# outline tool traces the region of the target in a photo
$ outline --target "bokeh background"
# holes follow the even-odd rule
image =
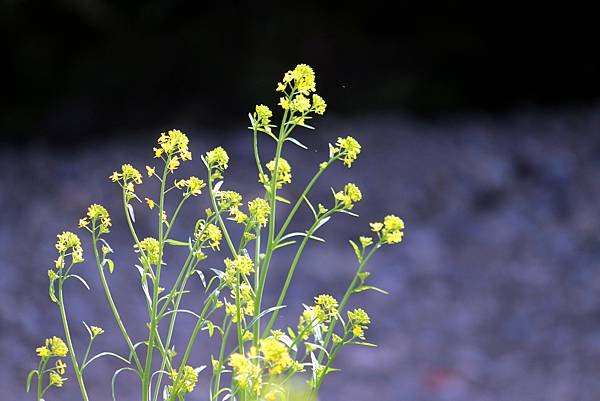
[[[287,148],[284,155],[293,163],[295,184],[284,191],[293,199],[337,136],[354,135],[363,145],[363,153],[352,170],[338,166],[327,174],[311,197],[325,203],[330,197],[329,187],[355,181],[364,192],[357,220],[343,215],[322,231],[328,243],[313,243],[307,249],[282,316],[293,323],[303,303],[322,291],[340,295],[353,274],[354,260],[346,240],[365,233],[369,222],[391,212],[403,217],[408,227],[402,246],[384,249],[372,263],[373,282],[391,292],[388,296],[366,292],[355,298],[374,318],[368,337],[380,347],[348,349],[336,364],[343,372],[332,375],[323,388],[322,400],[507,401],[597,401],[600,397],[600,87],[596,26],[590,10],[527,3],[447,4],[408,2],[352,5],[230,2],[216,7],[198,2],[170,1],[121,2],[7,0],[0,2],[0,25],[3,67],[0,164],[0,388],[3,399],[28,399],[24,391],[25,374],[37,363],[34,348],[47,336],[60,334],[57,311],[47,297],[47,270],[55,256],[53,246],[56,232],[73,228],[89,203],[103,202],[113,214],[114,228],[110,238],[120,261],[110,279],[127,325],[138,339],[144,334],[143,306],[129,238],[123,228],[117,188],[106,177],[126,160],[142,168],[151,158],[151,148],[159,132],[177,127],[189,135],[195,159],[181,173],[201,174],[200,153],[222,144],[232,157],[227,184],[250,197],[261,194],[253,167],[246,116],[256,103],[277,104],[274,84],[286,70],[303,61],[317,70],[319,92],[329,103],[327,115],[315,122],[318,131],[300,134],[309,151]],[[106,328],[97,349],[125,352],[102,295],[73,285],[68,288],[71,318],[76,335],[86,335],[80,320]],[[120,365],[108,359],[97,364],[87,380],[94,400],[110,400],[110,375]],[[205,200],[191,202],[175,234],[185,239]],[[46,399],[77,400],[77,386],[73,380]],[[285,252],[273,268],[270,284],[278,287],[284,278]],[[123,376],[118,400],[136,400],[135,387]],[[205,364],[214,344],[207,342],[193,354],[195,364]],[[99,285],[92,263],[78,267],[96,290]],[[139,208],[138,230],[151,230],[150,214]],[[182,341],[193,322],[181,317]],[[203,383],[190,400],[203,400]],[[295,227],[303,228],[308,221],[300,216]]]

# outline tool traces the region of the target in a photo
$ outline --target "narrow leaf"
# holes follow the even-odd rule
[[[135,222],[135,215],[134,210],[132,205],[128,203],[127,206],[128,211],[133,222],[134,224]]]
[[[213,191],[215,193],[219,192],[220,189],[224,182],[224,181],[220,180],[222,181],[218,181],[214,186]]]
[[[292,137],[287,137],[286,140],[291,142],[302,148],[306,150],[309,148],[307,147],[296,139]]]
[[[83,278],[78,275],[72,274],[71,274],[67,277],[73,277],[79,280],[87,289],[88,290],[90,290],[90,288],[88,284]]]
[[[249,325],[249,326],[253,326],[259,319],[267,314],[286,307],[285,305],[279,305],[281,306],[277,306],[266,309],[261,312],[253,319]]]
[[[102,352],[98,354],[89,359],[81,368],[82,371],[93,361],[99,358],[106,356],[111,356],[121,360],[126,363],[129,364],[130,362],[125,358],[121,356],[111,352]]]
[[[29,392],[32,380],[34,375],[38,375],[38,371],[34,369],[30,371],[27,377],[26,386],[26,392]],[[38,379],[39,381],[39,376]]]
[[[112,377],[111,382],[111,392],[113,401],[116,401],[115,386],[115,382],[117,377],[121,372],[126,371],[132,371],[137,374],[136,370],[130,367],[124,367],[115,371],[115,372]]]
[[[390,294],[388,292],[384,290],[374,286],[360,286],[355,289],[354,292],[357,293],[369,290],[373,290],[381,293],[386,295]]]
[[[362,254],[358,246],[354,241],[350,240],[349,241],[360,264],[361,262],[362,264],[363,258]]]

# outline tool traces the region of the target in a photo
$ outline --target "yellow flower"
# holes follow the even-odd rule
[[[170,130],[166,133],[161,133],[158,142],[159,147],[154,149],[155,157],[158,158],[164,154],[171,155],[175,158],[180,157],[182,161],[191,160],[192,156],[188,148],[189,140],[185,134],[179,130]],[[150,171],[147,172],[150,176]]]
[[[109,229],[108,228],[112,225],[111,221],[110,216],[108,212],[102,205],[96,204],[92,204],[88,209],[87,213],[87,217],[93,222],[100,221],[98,226],[101,234],[108,233]]]
[[[314,110],[316,114],[323,115],[325,112],[327,105],[324,99],[320,96],[316,94],[313,94],[312,98],[313,106],[313,110]]]
[[[51,353],[47,346],[41,346],[36,348],[36,352],[38,356],[43,358],[51,356]]]
[[[383,227],[383,223],[379,222],[374,222],[370,223],[371,230],[374,232],[380,232]]]
[[[279,162],[277,168],[277,180],[276,185],[277,189],[281,188],[283,184],[287,184],[291,183],[292,176],[290,164],[283,158],[279,158]],[[270,185],[271,179],[264,174],[259,175],[259,181],[266,187],[264,188],[270,189]],[[272,178],[275,168],[275,159],[266,164],[266,168],[270,173]]]
[[[55,372],[50,372],[49,375],[50,386],[61,387],[62,387],[65,380],[59,374]]]
[[[222,147],[218,147],[206,153],[206,161],[210,168],[217,168],[222,171],[228,168],[229,157],[226,151]]]
[[[340,191],[335,194],[335,199],[342,202],[343,208],[349,210],[353,208],[354,204],[362,199],[362,194],[359,188],[355,184],[349,183],[345,185],[345,186],[343,191]]]
[[[219,250],[221,239],[222,241],[222,233],[219,227],[213,224],[208,224],[208,225],[200,227],[198,231],[195,235],[200,242],[204,242],[209,241],[209,246],[214,250]]]
[[[148,176],[150,177],[154,175],[155,175],[155,167],[151,167],[147,165],[145,166]]]
[[[245,356],[239,353],[232,353],[229,359],[229,366],[231,366],[233,370],[233,378],[240,389],[248,389],[258,396],[260,394],[262,387],[262,371],[261,367]]]
[[[59,359],[59,360],[56,361],[55,368],[57,372],[61,375],[63,375],[67,366],[63,361]]]
[[[334,297],[330,295],[322,294],[314,298],[315,304],[321,308],[329,317],[333,317],[337,315],[338,301]]]
[[[296,95],[292,101],[291,108],[296,111],[303,113],[309,110],[311,105],[310,104],[310,100],[301,94],[297,95]]]
[[[352,332],[354,336],[359,338],[364,339],[364,330],[367,329],[371,321],[367,313],[362,309],[358,308],[347,312],[348,320],[352,328]]]
[[[159,241],[152,237],[148,237],[141,241],[140,242],[138,247],[137,243],[134,247],[136,252],[140,252],[140,248],[144,252],[141,258],[146,263],[153,265],[158,265],[160,262],[160,246]]]
[[[220,210],[229,210],[235,209],[241,206],[242,200],[242,196],[238,192],[232,191],[219,191],[215,194],[218,200],[218,205]]]
[[[264,360],[269,368],[269,373],[272,375],[277,375],[282,373],[290,367],[292,366],[293,361],[289,354],[289,351],[286,345],[273,337],[269,337],[261,341],[259,349],[261,354],[263,355]]]
[[[267,201],[261,198],[256,198],[248,203],[248,208],[251,215],[259,226],[265,227],[267,223],[270,212],[270,207]]]
[[[404,221],[400,218],[394,215],[389,215],[384,218],[382,234],[382,238],[385,243],[389,244],[393,244],[401,242],[403,238]]]
[[[181,374],[178,374],[177,370],[172,369],[170,376],[173,381],[173,385],[171,390],[176,394],[184,393],[188,393],[194,390],[195,386],[198,381],[198,371],[187,364],[183,369]]]
[[[78,227],[81,228],[87,227],[89,223],[89,221],[85,218],[81,218],[79,221]]]
[[[58,337],[54,336],[45,340],[45,346],[38,347],[36,350],[39,356],[43,357],[52,356],[65,357],[68,353],[68,349],[66,345],[63,340]]]
[[[372,237],[361,236],[359,239],[363,247],[364,248],[365,248],[373,244],[373,241]]]
[[[298,64],[292,72],[291,75],[295,82],[296,89],[303,95],[307,95],[311,92],[314,92],[316,89],[315,76],[313,69],[309,66],[305,64]]]
[[[90,329],[93,337],[96,337],[104,333],[104,331],[102,328],[95,326],[91,326]]]
[[[349,136],[345,138],[338,137],[336,144],[337,148],[334,148],[334,151],[340,155],[343,159],[344,165],[349,168],[356,159],[358,155],[361,151],[361,145],[353,137]]]
[[[168,167],[168,169],[172,172],[173,172],[180,166],[180,162],[178,156],[173,156],[169,162]]]
[[[144,198],[149,208],[152,209],[156,206],[156,204],[152,199],[145,197],[147,198]]]
[[[282,97],[281,96],[280,101],[278,104],[285,110],[289,110],[291,107],[291,102],[286,98]]]

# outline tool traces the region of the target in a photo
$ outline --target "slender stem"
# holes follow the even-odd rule
[[[41,401],[40,400],[43,396],[43,374],[46,366],[49,359],[47,358],[42,358],[38,366],[38,373],[37,394],[37,401]]]
[[[153,285],[153,292],[150,317],[150,325],[145,367],[142,381],[143,385],[142,392],[142,401],[148,401],[149,397],[149,385],[151,373],[155,334],[157,330],[157,321],[156,317],[159,287],[162,267],[162,263],[164,243],[164,225],[163,220],[165,189],[165,184],[168,172],[168,165],[170,161],[170,156],[168,156],[163,171],[160,193],[159,202],[158,231],[159,237],[159,253],[156,276]]]
[[[222,368],[224,361],[224,355],[228,337],[232,324],[230,320],[227,325],[223,335],[219,354],[218,367],[218,373],[215,379],[214,394],[216,398],[220,390],[220,381]],[[212,396],[210,400],[212,401]],[[214,371],[213,374],[214,376]]]
[[[209,193],[213,207],[217,216],[217,219],[227,243],[233,256],[236,257],[237,253],[220,213],[213,188],[213,181],[210,176],[211,173],[210,168],[208,172],[209,176],[208,183]]]
[[[351,295],[354,291],[356,284],[359,280],[359,276],[363,271],[366,265],[370,259],[380,247],[382,245],[377,242],[362,260],[354,276],[339,305],[338,310],[340,314],[344,309]],[[333,334],[334,329],[337,323],[337,319],[330,324],[323,344],[323,348],[327,347],[331,338]],[[319,363],[321,363],[324,357],[324,352],[322,349],[319,354],[318,359]]]
[[[113,316],[120,330],[123,337],[129,348],[139,373],[141,374],[143,370],[142,366],[134,346],[129,336],[115,304],[109,287],[105,275],[99,256],[97,245],[98,237],[97,239],[95,227],[92,232],[93,236],[93,246],[97,267],[103,288]]]
[[[73,365],[73,368],[81,393],[84,401],[88,401],[89,400],[79,365],[77,361],[75,351],[72,342],[65,309],[64,305],[63,290],[64,279],[62,277],[59,282],[59,307],[64,330],[65,336],[70,353],[71,361]]]
[[[279,307],[282,306],[298,262],[303,251],[310,238],[320,223],[323,219],[330,216],[338,210],[336,209],[332,209],[315,221],[304,237],[296,253],[290,267],[282,290],[275,307]],[[279,313],[280,309],[276,309],[272,314],[268,324],[265,329],[265,335],[268,335],[276,320]]]
[[[307,195],[323,172],[330,166],[333,161],[337,159],[337,156],[328,160],[326,167],[318,170],[312,178],[296,202],[286,219],[279,231],[274,242],[278,242],[285,233],[285,231],[291,222],[297,211]]]

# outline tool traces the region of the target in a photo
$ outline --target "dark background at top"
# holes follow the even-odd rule
[[[550,9],[550,5],[519,4],[473,5],[397,2],[393,8],[386,3],[364,2],[360,5],[312,5],[301,2],[281,2],[277,6],[255,3],[221,2],[226,5],[211,8],[202,2],[166,1],[129,2],[87,1],[1,1],[0,32],[4,42],[3,57],[2,111],[0,126],[5,140],[21,143],[32,140],[77,143],[122,129],[136,131],[151,126],[170,126],[183,122],[226,129],[245,126],[245,115],[255,103],[274,103],[274,84],[285,71],[300,61],[313,65],[318,73],[318,91],[329,101],[331,113],[342,115],[370,112],[403,112],[426,118],[457,113],[499,113],[525,107],[579,107],[596,102],[600,93],[600,65],[596,13],[575,7]]]

